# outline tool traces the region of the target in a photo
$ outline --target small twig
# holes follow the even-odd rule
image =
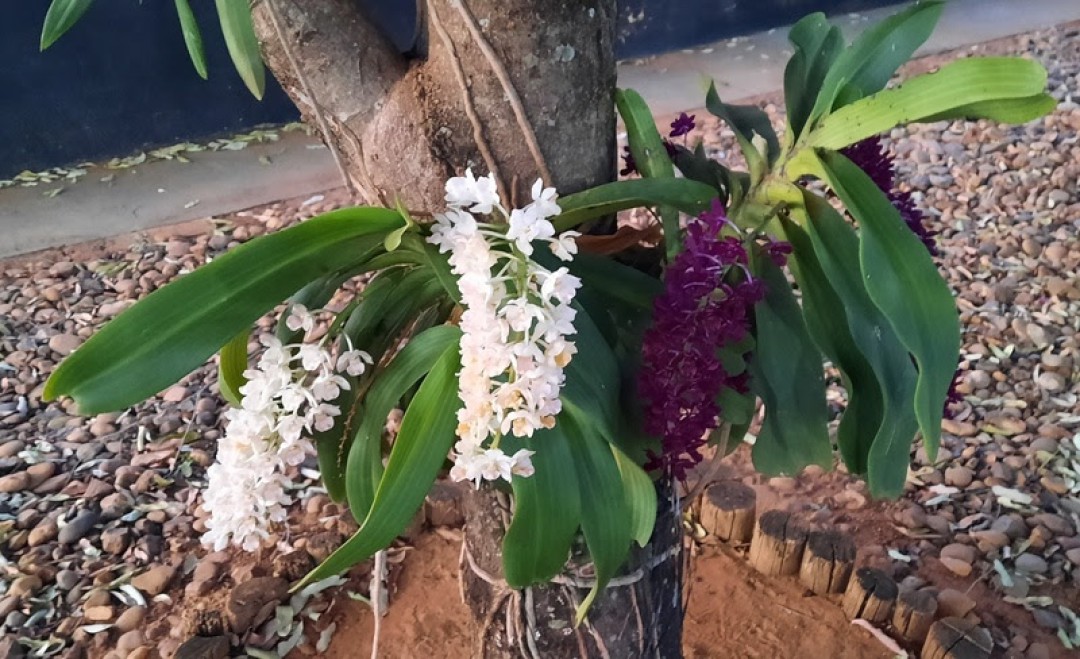
[[[685,502],[693,502],[701,493],[715,478],[727,453],[727,447],[730,437],[732,427],[730,423],[724,422],[721,428],[721,435],[713,457],[706,471],[690,491],[683,499]]]
[[[451,0],[451,4],[456,6],[475,42],[487,59],[504,90],[523,136],[540,174],[548,185],[553,185],[554,181],[541,151],[533,128],[526,114],[520,97],[504,65],[480,29],[475,18],[463,0]]]
[[[386,595],[384,584],[386,573],[386,550],[381,550],[375,554],[375,561],[369,590],[374,616],[374,622],[371,659],[378,659],[378,655],[381,626],[381,619],[384,614],[384,599]]]
[[[505,200],[509,198],[504,182],[500,174],[494,157],[486,141],[481,123],[475,109],[461,63],[452,40],[445,28],[435,8],[434,0],[428,0],[428,12],[431,24],[443,42],[451,61],[453,71],[462,91],[464,109],[473,129],[474,140],[489,171],[495,178],[500,197]]]
[[[357,190],[351,177],[331,136],[328,123],[296,58],[280,24],[275,2],[267,0],[265,4],[276,37],[280,43],[283,51],[305,95],[309,101],[314,115],[345,185],[351,194],[356,194]],[[369,196],[365,190],[365,197]]]

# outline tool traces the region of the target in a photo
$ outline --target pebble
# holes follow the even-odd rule
[[[945,483],[948,485],[961,488],[965,488],[970,485],[974,478],[974,472],[969,468],[962,466],[946,467],[945,474]]]
[[[954,558],[944,557],[939,560],[944,566],[959,577],[968,577],[972,572],[972,566],[970,563]]]
[[[83,538],[96,525],[100,518],[100,514],[92,510],[84,510],[73,519],[66,524],[58,533],[57,540],[62,544],[72,544]]]
[[[8,595],[17,598],[25,597],[34,595],[43,586],[42,581],[37,575],[25,575],[16,578],[11,584],[7,592]]]
[[[231,591],[226,608],[226,613],[229,621],[230,627],[234,633],[243,634],[255,624],[259,624],[257,618],[264,614],[267,605],[273,605],[280,601],[288,592],[289,584],[285,579],[274,577],[255,577],[237,586]]]
[[[194,637],[186,641],[178,647],[173,655],[173,659],[226,659],[229,655],[230,644],[226,636],[215,636],[213,637]]]
[[[945,546],[941,549],[940,556],[943,558],[948,558],[958,560],[968,564],[972,564],[976,557],[976,549],[969,545],[954,543]]]
[[[1020,572],[1031,574],[1042,574],[1048,571],[1049,567],[1045,559],[1031,553],[1025,553],[1016,557],[1014,564],[1015,568]]]
[[[963,618],[974,609],[976,605],[976,601],[967,595],[955,589],[943,589],[937,594],[938,606],[938,614],[943,617],[954,617]]]
[[[90,622],[111,622],[115,617],[116,613],[114,607],[106,604],[107,605],[89,606],[85,607],[84,612],[84,618]]]
[[[51,337],[48,342],[49,348],[59,354],[65,356],[70,354],[81,345],[83,339],[75,335],[69,334],[59,334]]]
[[[162,593],[166,590],[175,576],[177,571],[175,567],[167,565],[156,565],[131,579],[131,584],[151,598]]]
[[[121,632],[127,632],[138,628],[143,622],[146,616],[146,607],[140,606],[135,606],[127,609],[118,617],[115,623],[116,629]]]

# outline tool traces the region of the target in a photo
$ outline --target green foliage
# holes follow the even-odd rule
[[[261,100],[265,92],[265,70],[257,38],[254,31],[249,0],[215,0],[219,20],[228,51],[237,72],[249,90],[256,98]]]
[[[674,177],[674,168],[654,121],[652,113],[642,98],[636,91],[619,89],[615,92],[616,107],[626,127],[629,148],[639,173],[645,178],[670,179]],[[679,214],[677,208],[667,204],[659,204],[658,209],[664,229],[665,252],[669,260],[679,251],[680,245]]]
[[[191,8],[188,0],[174,0],[186,48],[194,68],[200,77],[204,79],[208,79],[208,72],[200,29]]]
[[[43,51],[49,47],[65,33],[83,16],[93,3],[93,0],[53,0],[47,10],[40,39],[40,50]]]
[[[155,292],[107,324],[56,369],[45,384],[44,399],[51,400],[62,394],[73,397],[84,415],[119,409],[137,403],[169,386],[205,362],[215,351],[305,283],[372,257],[381,248],[384,235],[404,222],[396,211],[374,208],[352,208],[329,213],[291,228],[253,240]]]
[[[573,228],[586,221],[605,216],[627,209],[659,205],[672,207],[686,214],[695,215],[707,209],[712,199],[716,198],[716,190],[709,185],[686,179],[670,178],[643,178],[619,181],[601,185],[561,198],[558,203],[563,212],[552,221],[557,231],[561,231]]]
[[[218,381],[222,397],[233,406],[240,406],[242,398],[240,390],[246,380],[244,374],[248,364],[248,358],[247,349],[250,330],[246,328],[221,348],[219,356]]]
[[[402,532],[419,509],[454,443],[457,411],[460,406],[455,382],[460,360],[457,345],[451,345],[444,352],[424,380],[405,413],[398,435],[391,449],[385,471],[379,481],[370,511],[362,521],[359,530],[344,544],[293,588],[294,592],[308,584],[340,573],[386,547]]]

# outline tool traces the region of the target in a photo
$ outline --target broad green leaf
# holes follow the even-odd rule
[[[176,9],[180,22],[186,48],[193,65],[199,76],[205,80],[208,76],[207,66],[200,29],[191,8],[188,0],[175,0]]]
[[[248,366],[248,341],[250,334],[250,329],[246,328],[221,348],[219,356],[218,375],[218,381],[221,394],[225,400],[235,407],[241,406],[242,396],[239,391],[246,381],[244,373]]]
[[[1003,123],[1021,124],[1043,116],[1051,112],[1057,107],[1058,101],[1052,96],[1048,94],[1037,94],[1029,97],[986,101],[960,106],[940,114],[928,117],[923,121],[932,122],[941,120],[964,119],[975,119],[984,118]]]
[[[727,422],[737,425],[749,424],[755,411],[756,397],[751,393],[741,393],[729,387],[723,387],[717,396],[716,401],[721,411],[722,418]]]
[[[425,331],[412,338],[384,369],[376,374],[363,400],[363,410],[360,417],[354,420],[355,437],[348,449],[346,468],[346,488],[350,509],[355,519],[364,519],[369,513],[383,472],[382,455],[382,437],[389,412],[399,404],[404,395],[431,370],[444,353],[458,345],[461,333],[457,327],[442,325]],[[457,395],[456,386],[450,393]]]
[[[841,108],[822,120],[820,124],[808,137],[808,145],[821,148],[838,149],[891,129],[895,126],[949,115],[961,109],[964,115],[974,109],[995,110],[999,101],[1011,99],[1029,99],[1030,106],[1038,109],[1046,106],[1039,95],[1043,92],[1047,77],[1046,70],[1038,62],[1014,57],[984,57],[958,60],[944,66],[940,70],[913,78],[896,87],[881,91]],[[1009,106],[1009,112],[1015,112],[1017,102]]]
[[[674,168],[657,128],[651,111],[643,99],[636,91],[628,89],[617,89],[615,98],[617,109],[626,127],[628,144],[638,171],[643,178],[674,179]],[[681,244],[678,208],[664,204],[658,207],[663,229],[666,255],[670,261],[677,253]]]
[[[651,312],[654,298],[663,291],[663,285],[660,280],[610,258],[580,252],[568,266],[570,272],[581,279],[585,288],[598,291],[609,301],[616,300],[637,309]]]
[[[792,222],[784,222],[785,238],[793,245],[793,254],[789,264],[801,293],[804,318],[811,336],[821,351],[840,371],[847,394],[847,405],[837,430],[837,444],[849,472],[857,474],[866,474],[868,456],[875,437],[881,427],[883,415],[882,393],[873,369],[858,347],[850,329],[846,314],[837,313],[838,309],[849,310],[824,271],[821,261],[828,258],[834,277],[854,276],[849,285],[861,288],[857,262],[857,238],[851,233],[850,248],[854,273],[848,273],[836,263],[834,254],[822,246],[823,256],[819,257],[807,232]],[[905,351],[901,351],[900,358],[907,359]],[[866,322],[858,317],[855,322]]]
[[[522,588],[549,580],[564,569],[581,519],[581,500],[577,479],[567,476],[574,471],[574,459],[570,451],[570,439],[560,418],[554,428],[537,432],[532,438],[505,437],[506,451],[511,454],[522,447],[536,452],[532,458],[535,473],[528,477],[515,476],[512,481],[515,507],[513,519],[503,539],[503,567],[506,580],[512,588]]]
[[[767,146],[765,155],[767,162],[772,163],[780,153],[780,145],[767,114],[762,109],[752,105],[730,105],[721,101],[715,87],[715,83],[711,83],[706,98],[706,108],[710,113],[724,121],[734,132],[753,175],[756,167],[764,167],[758,147],[753,143],[755,135],[765,140]]]
[[[771,260],[754,253],[752,268],[767,287],[766,298],[755,306],[756,348],[750,363],[752,387],[765,404],[765,417],[752,453],[754,467],[765,474],[796,473],[809,464],[831,467],[832,453],[827,430],[827,411],[821,355],[808,335],[801,310],[783,273]]]
[[[215,0],[218,15],[227,48],[236,70],[249,90],[260,101],[265,93],[265,69],[254,28],[249,0]]]
[[[873,94],[882,89],[900,66],[909,60],[914,53],[931,35],[945,4],[937,0],[930,0],[915,4],[867,29],[837,58],[825,77],[809,118],[810,123],[837,107],[837,97],[846,86],[856,89],[863,95]]]
[[[44,398],[49,401],[61,395],[73,397],[84,415],[124,408],[154,395],[204,363],[215,351],[304,284],[371,257],[381,246],[385,233],[399,227],[403,221],[396,212],[377,208],[353,208],[334,211],[285,230],[252,240],[147,296],[103,327],[55,370],[46,383]]]
[[[849,404],[838,430],[838,441],[844,461],[854,473],[865,473],[872,495],[880,497],[893,497],[901,494],[906,478],[910,447],[918,427],[913,402],[917,374],[907,350],[896,335],[887,319],[875,305],[866,289],[859,259],[858,239],[851,227],[824,198],[804,191],[804,202],[807,212],[806,234],[812,242],[812,252],[803,251],[804,259],[799,266],[810,267],[815,257],[827,282],[818,282],[817,287],[807,276],[804,301],[815,295],[829,295],[823,286],[828,285],[838,300],[826,298],[815,318],[821,317],[821,332],[831,332],[827,340],[836,354],[834,361],[848,380]],[[846,312],[838,318],[848,326],[836,326],[836,308]],[[789,235],[795,240],[804,240],[796,230]],[[854,343],[854,352],[846,339]]]
[[[915,410],[928,454],[933,459],[939,444],[942,413],[958,360],[960,344],[959,320],[952,294],[921,241],[907,227],[893,205],[861,169],[841,154],[827,151],[822,156],[822,164],[829,184],[860,225],[860,264],[868,293],[876,305],[887,318],[901,341],[912,355],[919,371],[915,394]]]
[[[595,598],[622,566],[627,557],[635,532],[620,470],[610,446],[604,437],[575,410],[564,410],[557,422],[565,428],[581,495],[581,527],[595,571],[596,584],[578,608],[576,614],[576,625],[582,621]]]
[[[47,11],[40,39],[40,50],[43,51],[49,47],[73,26],[86,12],[92,4],[94,0],[53,0]]]
[[[580,410],[582,419],[586,420],[604,437],[613,438],[620,413],[619,400],[620,373],[614,354],[591,318],[584,310],[577,306],[578,313],[574,322],[577,332],[573,337],[578,352],[564,369],[566,379],[561,394],[564,411],[572,406]]]
[[[436,304],[446,293],[432,271],[426,268],[414,268],[405,272],[395,284],[392,295],[379,297],[375,302],[358,306],[344,326],[343,333],[354,347],[365,350],[376,360],[381,359],[384,353],[393,347],[407,323],[418,315],[422,310]]]
[[[452,272],[448,260],[448,255],[439,253],[438,248],[428,243],[419,234],[409,233],[402,237],[402,249],[397,250],[392,254],[410,253],[415,255],[418,262],[424,264],[432,270],[450,297],[455,301],[460,301],[461,297],[457,284],[457,278]]]
[[[642,178],[614,182],[597,186],[584,191],[562,197],[557,201],[563,212],[552,220],[557,231],[564,231],[592,219],[609,215],[625,209],[660,205],[670,206],[690,215],[696,215],[708,209],[712,200],[718,197],[717,191],[714,187],[693,180],[673,178]]]
[[[408,524],[422,504],[455,440],[456,414],[460,406],[456,383],[460,360],[457,345],[449,346],[424,380],[406,412],[369,512],[354,535],[294,587],[293,592],[309,584],[340,573],[389,545]]]
[[[656,487],[644,470],[629,457],[617,446],[611,445],[622,479],[631,521],[632,536],[639,546],[645,547],[652,536],[656,521],[658,503]]]
[[[789,33],[789,40],[794,48],[794,53],[785,70],[784,86],[790,132],[788,139],[793,142],[801,133],[819,94],[824,79],[844,46],[843,37],[839,29],[829,24],[822,12],[816,12],[805,17],[795,24]]]

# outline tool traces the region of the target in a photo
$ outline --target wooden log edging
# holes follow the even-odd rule
[[[749,543],[752,539],[756,518],[756,493],[752,487],[736,481],[723,481],[711,484],[705,490],[700,509],[700,523],[706,532],[725,542],[736,545]]]
[[[777,510],[773,510],[762,515],[757,521],[752,539],[749,557],[750,564],[758,571],[767,576],[794,575],[799,571],[807,538],[807,530],[789,513]]]
[[[961,618],[947,617],[936,622],[931,626],[921,653],[922,659],[988,659],[993,648],[993,641],[989,631]]]
[[[850,535],[831,530],[813,532],[809,534],[799,573],[800,582],[817,595],[824,595],[844,592],[848,584],[853,569],[856,556],[856,550],[854,542]]]
[[[860,618],[877,625],[888,621],[898,594],[898,586],[890,576],[878,569],[864,567],[856,571],[854,577],[850,581],[842,602],[843,611],[849,619]]]
[[[766,511],[755,520],[756,496],[752,487],[734,481],[710,484],[701,500],[699,515],[700,527],[721,541],[734,546],[750,544],[747,558],[752,567],[765,576],[797,575],[801,583],[814,594],[826,596],[844,593],[838,602],[849,620],[861,619],[882,628],[910,648],[921,648],[920,659],[988,659],[993,646],[989,630],[962,618],[938,618],[940,612],[935,594],[930,590],[899,591],[898,583],[882,570],[868,567],[854,570],[858,550],[851,535],[835,529],[810,532],[792,513],[779,510]]]

